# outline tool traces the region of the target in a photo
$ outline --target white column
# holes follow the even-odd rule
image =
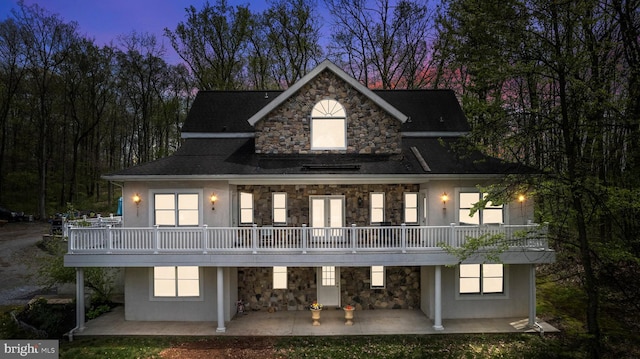
[[[215,332],[226,332],[225,324],[224,305],[224,272],[223,267],[217,267],[217,311],[218,325]]]
[[[529,298],[529,314],[528,323],[529,327],[534,327],[536,320],[536,269],[535,264],[529,264],[529,279],[530,283]]]
[[[438,331],[445,329],[442,325],[442,299],[441,276],[441,265],[436,265],[435,268],[435,296],[434,300],[435,308],[434,319],[434,323],[433,328]]]
[[[85,328],[85,303],[84,280],[84,275],[83,268],[79,267],[80,268],[76,268],[76,326],[78,331],[83,331]]]

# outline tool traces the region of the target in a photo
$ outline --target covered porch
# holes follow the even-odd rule
[[[112,311],[86,323],[84,330],[73,334],[77,336],[174,335],[199,336],[323,336],[368,335],[437,334],[490,333],[507,333],[540,332],[544,333],[557,332],[556,328],[544,322],[538,322],[534,328],[528,325],[528,318],[454,319],[443,319],[444,330],[434,330],[434,323],[419,310],[396,310],[388,309],[355,311],[353,325],[345,325],[344,312],[339,309],[326,309],[321,312],[320,326],[313,326],[310,311],[282,311],[271,313],[264,311],[252,311],[237,315],[227,324],[225,333],[217,331],[217,322],[178,322],[156,321],[125,321],[123,307],[117,307]]]

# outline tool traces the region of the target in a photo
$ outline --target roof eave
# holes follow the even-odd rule
[[[164,181],[196,181],[211,180],[228,181],[232,184],[262,184],[266,185],[273,184],[293,183],[298,184],[349,184],[372,183],[378,184],[393,183],[423,183],[432,180],[488,179],[504,177],[504,174],[436,174],[429,173],[425,174],[394,174],[362,175],[338,175],[334,174],[296,175],[291,174],[283,175],[279,174],[261,175],[235,175],[231,174],[215,175],[105,175],[101,177],[107,181],[136,182],[143,181],[147,182]]]

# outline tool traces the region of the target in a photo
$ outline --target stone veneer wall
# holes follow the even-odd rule
[[[394,118],[368,98],[342,80],[329,70],[325,70],[289,98],[273,111],[255,124],[255,152],[263,154],[306,154],[329,153],[376,154],[401,155],[401,135],[400,131],[401,123],[398,119]],[[310,116],[313,106],[319,101],[324,99],[333,99],[341,103],[345,109],[347,118],[347,150],[312,151],[310,147]]]
[[[382,289],[370,289],[370,267],[340,267],[341,302],[343,306],[349,304],[356,306],[356,310],[385,309],[412,309],[419,308],[420,302],[420,267],[386,267],[386,287]],[[288,269],[288,289],[272,289],[272,268],[260,268],[249,267],[238,269],[238,298],[245,302],[246,310],[267,310],[271,307],[278,311],[283,310],[305,310],[317,298],[316,275],[316,268],[304,267],[305,268],[292,267]]]
[[[237,185],[238,192],[251,192],[254,196],[254,214],[255,222],[259,226],[272,224],[272,192],[287,192],[288,226],[300,226],[304,224],[309,224],[309,196],[316,195],[345,195],[345,227],[354,224],[361,226],[365,226],[370,224],[369,208],[370,204],[370,192],[385,192],[385,220],[393,225],[399,225],[403,223],[403,210],[404,202],[403,193],[408,192],[419,192],[419,184],[380,184],[358,185],[326,185]],[[358,205],[358,198],[362,198],[362,205]]]

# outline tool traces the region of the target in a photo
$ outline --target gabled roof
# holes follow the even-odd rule
[[[253,134],[256,130],[246,120],[254,115],[261,109],[275,100],[284,91],[199,91],[192,105],[182,130],[183,137],[207,137],[203,134],[222,134]],[[407,121],[400,126],[403,133],[448,132],[456,136],[471,130],[453,90],[441,90],[373,90],[372,92],[402,113],[407,115]]]
[[[271,112],[313,79],[325,70],[329,70],[345,82],[370,99],[388,113],[403,123],[407,121],[407,116],[399,111],[393,106],[369,89],[328,60],[324,61],[277,97],[247,120],[252,127],[260,120]]]

